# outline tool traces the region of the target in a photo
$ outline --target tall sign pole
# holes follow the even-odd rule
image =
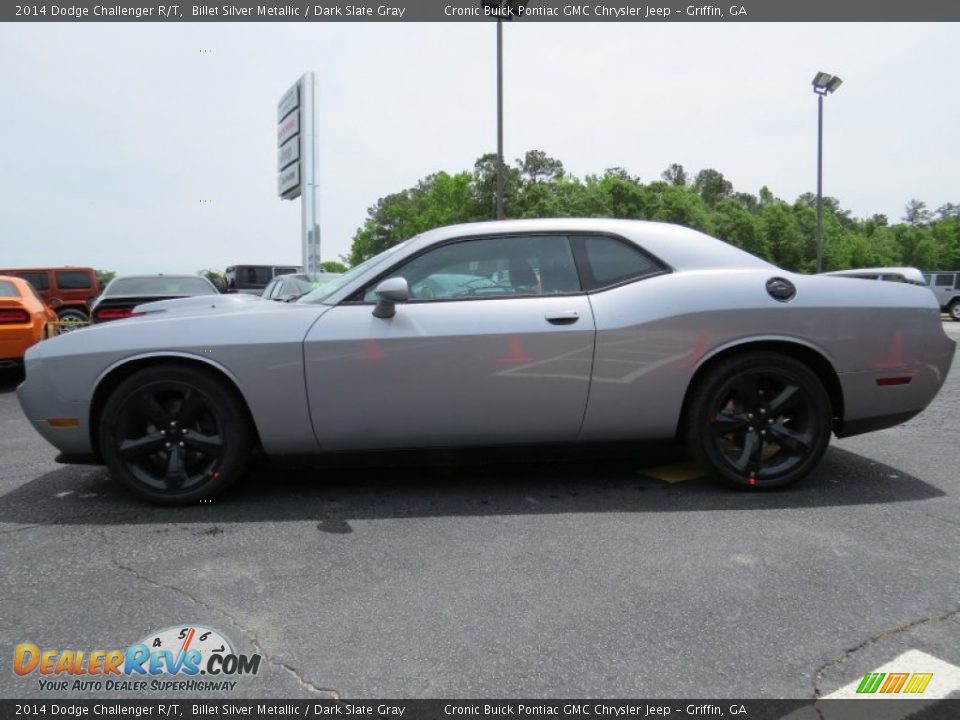
[[[496,22],[497,33],[496,37],[497,63],[497,182],[496,215],[498,220],[505,219],[504,200],[503,133],[503,58],[502,45],[503,19],[498,16]]]
[[[281,198],[290,200],[301,197],[301,251],[303,268],[307,272],[320,272],[320,236],[318,220],[318,149],[316,127],[316,80],[314,72],[306,72],[281,98],[278,104],[278,193]]]

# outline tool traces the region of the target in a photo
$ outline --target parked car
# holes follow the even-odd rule
[[[927,282],[919,269],[912,267],[882,267],[880,268],[866,268],[839,270],[822,273],[824,275],[883,281],[902,282],[925,286]]]
[[[948,313],[953,321],[960,321],[960,271],[931,271],[923,274],[928,286],[935,296],[942,311]]]
[[[111,280],[92,306],[92,322],[97,323],[129,317],[133,315],[135,306],[148,302],[188,297],[219,294],[218,290],[207,278],[196,275],[150,275],[117,277]]]
[[[292,266],[248,265],[235,265],[227,268],[224,274],[224,279],[227,286],[227,292],[237,292],[261,295],[264,289],[274,277],[301,272],[303,268]]]
[[[60,268],[24,268],[0,270],[0,275],[17,276],[30,282],[37,291],[44,302],[55,309],[62,331],[68,331],[89,321],[89,306],[101,291],[95,270],[88,267],[64,267]]]
[[[660,223],[596,219],[546,219],[476,223],[436,229],[391,247],[294,303],[238,302],[227,294],[201,305],[194,299],[142,305],[143,316],[52,339],[29,350],[19,400],[33,426],[60,451],[59,461],[105,463],[115,479],[153,502],[184,505],[215,495],[238,478],[253,447],[270,456],[383,449],[682,439],[715,478],[748,490],[784,486],[808,475],[817,465],[833,433],[842,437],[897,425],[924,410],[944,384],[956,347],[943,330],[937,305],[927,289],[904,283],[838,282],[835,278],[793,274],[694,230]],[[434,277],[469,274],[487,281],[462,283],[444,298],[414,297],[410,291]]]
[[[0,368],[20,365],[27,349],[42,340],[57,333],[57,315],[43,300],[31,283],[19,277],[0,275]]]
[[[340,277],[340,273],[296,273],[278,275],[263,289],[262,298],[278,301],[291,301],[303,296],[315,289],[319,288],[334,278]]]

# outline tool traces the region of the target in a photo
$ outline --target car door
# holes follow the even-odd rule
[[[945,307],[954,295],[955,273],[936,273],[933,277],[931,286],[941,307]]]
[[[309,331],[304,348],[306,379],[312,418],[319,443],[324,450],[375,448],[469,446],[575,440],[582,422],[590,380],[595,330],[589,301],[582,292],[568,237],[560,235],[516,235],[461,239],[434,246],[386,272],[347,301],[327,312]],[[383,278],[404,277],[410,289],[410,301],[398,304],[391,318],[374,317],[375,287]]]

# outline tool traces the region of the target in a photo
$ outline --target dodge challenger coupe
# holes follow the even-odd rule
[[[795,275],[695,230],[661,223],[598,219],[548,219],[477,223],[434,229],[388,249],[291,304],[228,296],[197,297],[139,305],[136,316],[51,339],[29,350],[19,398],[27,417],[67,463],[104,463],[113,477],[153,503],[188,504],[221,492],[242,473],[252,447],[270,456],[390,449],[681,439],[718,480],[747,490],[784,486],[809,474],[825,452],[831,433],[846,436],[901,424],[927,407],[944,382],[956,347],[942,329],[938,306],[928,289],[900,283],[857,283],[845,278]]]

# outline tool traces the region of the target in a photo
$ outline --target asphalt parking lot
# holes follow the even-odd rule
[[[381,462],[344,462],[308,470],[258,468],[241,488],[216,503],[183,509],[151,508],[113,485],[103,468],[58,466],[52,449],[28,426],[15,399],[15,375],[0,378],[0,551],[3,559],[0,696],[56,698],[40,689],[35,675],[23,679],[8,670],[15,643],[32,642],[43,648],[102,649],[125,647],[159,629],[190,624],[219,629],[243,651],[265,656],[259,675],[239,679],[229,697],[660,697],[815,697],[828,695],[910,650],[960,666],[960,366],[959,352],[947,385],[930,408],[905,426],[833,443],[816,474],[786,491],[757,494],[730,493],[704,480],[661,469],[664,461],[595,455],[534,462],[387,459]],[[953,338],[960,341],[960,323],[943,323]],[[74,697],[118,696],[94,691]]]

